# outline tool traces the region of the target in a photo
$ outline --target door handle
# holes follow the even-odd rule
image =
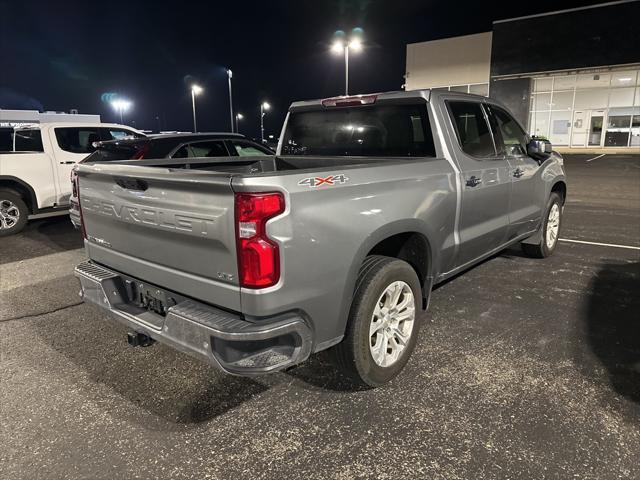
[[[74,164],[77,162],[71,161],[66,161],[62,162],[58,162],[61,164]]]
[[[466,186],[473,187],[477,186],[478,185],[482,182],[482,179],[475,176],[471,176],[470,178],[466,180]]]
[[[523,176],[525,172],[524,171],[524,170],[518,168],[513,172],[513,176],[517,178],[519,178]]]

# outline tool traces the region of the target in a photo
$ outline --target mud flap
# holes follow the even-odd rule
[[[520,243],[535,245],[540,245],[543,239],[543,231],[544,221],[543,221],[535,233],[529,237],[521,241],[523,242]]]

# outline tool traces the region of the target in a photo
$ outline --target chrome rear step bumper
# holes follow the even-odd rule
[[[239,375],[254,375],[280,370],[304,361],[312,351],[313,333],[301,315],[290,313],[266,319],[247,320],[236,314],[204,304],[114,271],[89,261],[76,266],[75,273],[81,284],[81,295],[84,300],[107,310],[119,321],[131,329],[210,363],[228,373]],[[164,305],[164,315],[149,310],[136,301],[136,292],[153,289],[166,298],[170,298],[172,306]]]

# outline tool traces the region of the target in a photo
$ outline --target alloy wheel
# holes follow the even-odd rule
[[[383,367],[388,367],[395,363],[401,355],[410,340],[415,320],[415,304],[413,292],[408,284],[402,281],[395,281],[386,288],[377,301],[372,317],[370,327],[370,350],[372,357],[377,365]]]

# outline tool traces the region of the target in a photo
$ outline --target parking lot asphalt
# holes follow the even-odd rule
[[[253,378],[231,377],[159,344],[144,349],[127,346],[124,329],[93,308],[80,303],[72,267],[84,258],[80,236],[65,217],[32,222],[22,234],[0,240],[0,479],[220,478],[427,478],[431,479],[508,478],[640,478],[640,250],[562,241],[553,257],[543,260],[528,259],[517,249],[510,249],[436,288],[429,311],[424,315],[418,346],[404,373],[388,386],[376,390],[354,391],[321,354],[288,372]],[[566,156],[569,188],[561,239],[640,247],[640,156],[606,156],[588,162],[592,155]]]

